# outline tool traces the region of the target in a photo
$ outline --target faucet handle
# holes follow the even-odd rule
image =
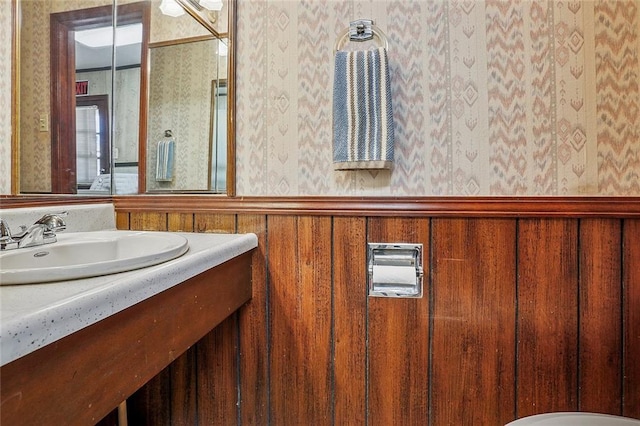
[[[58,213],[46,214],[34,223],[43,225],[50,231],[62,231],[66,229],[66,224],[62,217],[66,217],[68,215],[68,211]]]
[[[13,240],[11,232],[8,224],[5,220],[0,218],[0,243],[5,243],[10,242]]]

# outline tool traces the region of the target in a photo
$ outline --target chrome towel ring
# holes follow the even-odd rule
[[[344,30],[338,37],[334,46],[334,53],[340,50],[345,46],[347,41],[363,42],[364,41],[376,39],[380,47],[384,47],[388,51],[389,46],[387,37],[379,27],[375,26],[372,20],[359,19],[361,20],[351,21],[349,27]]]

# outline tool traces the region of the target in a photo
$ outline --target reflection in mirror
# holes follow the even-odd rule
[[[106,174],[110,169],[109,129],[108,104],[108,95],[86,95],[76,97],[76,176],[78,193],[87,190],[97,191],[96,186],[104,184],[96,177]]]
[[[227,189],[227,146],[233,143],[232,131],[227,132],[228,112],[226,98],[229,41],[227,36],[228,18],[236,2],[210,1],[207,6],[216,10],[208,10],[197,1],[187,0],[162,0],[158,8],[153,7],[151,17],[151,37],[149,45],[149,76],[146,175],[146,188],[148,192],[196,192],[231,193]]]
[[[14,175],[19,193],[81,193],[98,194],[144,192],[149,179],[154,177],[156,163],[148,163],[147,146],[158,143],[158,136],[146,135],[148,110],[146,104],[149,95],[147,70],[153,75],[152,67],[118,63],[116,72],[112,74],[110,65],[88,65],[68,66],[70,60],[83,59],[82,48],[64,50],[66,39],[58,40],[57,50],[49,46],[51,15],[69,12],[80,19],[80,24],[70,24],[69,20],[63,22],[67,35],[105,25],[110,25],[112,16],[90,23],[87,10],[117,6],[118,10],[138,4],[148,9],[150,16],[145,23],[145,40],[155,43],[170,42],[196,36],[233,35],[235,0],[224,0],[221,12],[211,12],[198,7],[207,20],[207,26],[193,17],[194,11],[177,18],[163,15],[160,9],[161,0],[68,0],[64,1],[38,0],[16,0],[21,18],[17,31],[20,50],[16,55],[16,79],[13,83],[17,95],[14,111],[18,124],[13,149],[20,154]],[[233,161],[218,161],[227,155],[233,156],[233,125],[225,134],[225,126],[233,118],[233,78],[226,77],[227,67],[233,71],[232,52],[226,66],[216,58],[217,68],[226,67],[220,74],[199,83],[199,87],[209,93],[204,135],[209,142],[204,171],[197,172],[206,177],[205,185],[189,188],[185,185],[166,189],[173,191],[200,191],[223,192],[226,185],[228,194],[233,195]],[[135,88],[117,75],[121,73],[133,74],[140,87]],[[101,54],[108,59],[121,59],[124,47],[117,47],[115,53]],[[215,177],[224,173],[227,163],[232,165],[229,169],[229,186]],[[127,175],[133,176],[133,185],[127,189],[118,183]],[[118,11],[117,20],[119,26],[132,23]],[[228,112],[223,111],[225,87],[230,97]],[[59,64],[67,64],[68,72],[55,72]],[[179,3],[188,3],[193,10],[194,0],[173,0]],[[72,149],[64,143],[77,139],[81,145],[72,144]],[[143,44],[140,51],[143,57],[148,46]],[[178,137],[177,144],[184,143],[183,137]],[[89,183],[95,172],[97,177]]]
[[[112,49],[114,9],[112,0],[83,0],[60,2],[45,0],[20,1],[22,19],[20,29],[19,97],[20,135],[19,143],[20,161],[20,192],[25,193],[74,193],[90,191],[93,181],[89,185],[90,174],[103,172],[105,176],[109,174],[116,159],[112,152],[133,150],[133,161],[137,161],[138,141],[143,130],[139,125],[142,76],[140,72],[143,50],[139,40],[132,48],[137,51],[137,58],[131,63],[116,62],[117,71],[113,71],[112,62],[117,53]],[[142,1],[117,7],[117,19],[121,26],[144,22],[149,3]],[[91,127],[90,110],[82,109],[83,123],[78,123],[76,109],[78,101],[81,107],[101,106],[93,111],[96,122]],[[84,105],[84,96],[100,96],[103,100],[98,104]],[[104,185],[96,193],[111,193],[111,185]],[[77,147],[77,122],[80,127],[82,147]],[[86,139],[94,126],[98,131],[92,138]]]
[[[225,192],[227,185],[227,143],[225,143],[228,132],[226,117],[228,108],[228,96],[227,83],[226,79],[219,78],[217,81],[212,81],[211,89],[212,97],[212,115],[211,119],[212,127],[212,136],[213,140],[211,152],[211,176],[210,180],[211,190],[217,193],[221,193]]]
[[[76,131],[75,136],[77,193],[93,195],[102,194],[138,194],[138,138],[145,133],[140,133],[141,65],[143,59],[143,23],[130,16],[125,24],[117,25],[115,55],[112,51],[113,26],[101,27],[75,32],[75,51]],[[109,118],[110,102],[113,102],[113,121]],[[112,56],[115,56],[115,69],[111,71]],[[124,18],[119,7],[118,21]],[[113,128],[113,139],[108,138]]]
[[[208,36],[149,45],[150,73],[149,80],[147,168],[147,190],[151,192],[158,191],[203,191],[225,193],[226,166],[226,45],[222,40]]]

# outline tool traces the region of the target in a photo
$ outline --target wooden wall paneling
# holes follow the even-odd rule
[[[140,426],[171,425],[171,396],[172,386],[170,368],[165,368],[131,396],[127,399],[127,419],[129,424]]]
[[[130,212],[130,229],[134,230],[155,231],[167,231],[167,214],[162,212]]]
[[[195,390],[195,358],[193,350],[189,350],[152,379],[129,398],[127,402],[128,419],[131,424],[140,425],[154,425],[171,424],[173,419],[189,420],[194,418],[196,411],[195,401],[193,397]],[[131,216],[131,229],[161,231],[167,230],[176,231],[176,223],[181,223],[175,218],[182,218],[179,214],[172,213],[168,215],[161,212],[127,213],[127,220]],[[118,229],[126,229],[125,225],[124,221],[118,224]],[[188,422],[177,424],[189,424]]]
[[[428,417],[428,396],[429,288],[429,254],[430,240],[429,219],[397,218],[369,218],[367,241],[373,243],[385,242],[394,243],[422,243],[424,248],[424,267],[425,271],[424,296],[419,299],[368,297],[368,420],[371,425],[426,424]]]
[[[579,348],[579,407],[581,411],[599,412],[620,415],[622,407],[622,358],[620,352],[622,335],[621,314],[622,307],[621,274],[621,221],[613,219],[584,219],[580,221],[579,238],[580,267],[579,310],[580,337]]]
[[[576,411],[578,407],[577,399],[578,325],[578,286],[577,219],[523,219],[519,221],[518,238],[518,269],[517,386],[517,417],[555,411]]]
[[[194,213],[194,226],[195,232],[227,233],[231,233],[235,232],[236,224],[236,214],[205,213]]]
[[[255,233],[258,237],[258,246],[252,256],[252,299],[239,312],[240,396],[240,404],[241,424],[250,425],[268,425],[268,368],[267,337],[268,333],[267,322],[267,284],[266,280],[267,232],[267,226],[266,215],[238,215],[238,233]]]
[[[196,393],[198,410],[198,424],[209,424],[230,425],[238,423],[237,408],[238,401],[237,378],[238,362],[237,356],[238,342],[238,318],[236,314],[227,319],[196,344],[198,372]],[[196,232],[236,233],[236,216],[232,214],[194,214],[193,223]]]
[[[166,423],[175,424],[194,424],[198,417],[210,420],[215,418],[224,419],[236,418],[236,346],[235,341],[237,337],[235,317],[230,317],[195,346],[183,354],[166,369],[150,381],[130,398],[128,412],[133,424],[157,425]],[[131,229],[183,232],[193,232],[195,220],[192,213],[135,212],[130,214]],[[202,232],[235,232],[235,215],[200,215],[199,224]]]
[[[237,383],[237,315],[233,314],[219,325],[196,344],[198,368],[197,386],[196,393],[198,412],[198,424],[207,425],[233,425],[238,424],[237,407],[238,400]]]
[[[624,366],[623,379],[623,415],[640,419],[640,220],[636,219],[623,221],[623,245],[624,249],[623,256],[623,339],[624,345],[622,349]]]
[[[116,212],[115,218],[116,220],[116,229],[123,230],[128,230],[129,228],[129,213],[127,212]]]
[[[493,424],[502,426],[515,418],[515,343],[516,305],[515,301],[516,223],[515,219],[432,219],[432,300],[431,395],[431,425]]]
[[[322,425],[331,423],[332,407],[331,320],[331,217],[289,216],[269,216],[268,261],[269,302],[270,394],[270,423],[276,425]]]
[[[392,232],[391,229],[416,228],[412,225],[436,213],[456,221],[433,220],[434,265],[437,265],[439,236],[452,233],[458,239],[468,223],[457,218],[479,219],[469,222],[467,240],[475,250],[491,243],[479,235],[485,232],[497,235],[498,242],[509,232],[500,225],[495,231],[487,231],[492,215],[517,221],[517,258],[513,267],[501,272],[517,276],[514,402],[518,417],[541,412],[586,409],[609,410],[622,404],[623,415],[640,418],[640,221],[636,219],[638,199],[520,200],[343,200],[319,199],[243,200],[239,204],[206,200],[193,205],[201,231],[233,229],[234,217],[228,211],[239,211],[237,232],[257,232],[260,242],[254,257],[254,300],[239,312],[240,403],[241,424],[327,424],[324,414],[333,415],[333,423],[364,424],[359,414],[364,403],[371,424],[426,423],[420,416],[426,411],[415,394],[410,401],[394,399],[420,380],[427,389],[431,385],[432,425],[446,417],[441,415],[447,403],[441,398],[443,392],[472,399],[471,376],[459,387],[434,378],[444,374],[455,375],[436,363],[444,357],[444,337],[448,336],[452,348],[475,344],[473,339],[494,339],[481,332],[474,336],[472,327],[460,327],[460,332],[439,334],[446,320],[438,313],[454,308],[447,299],[463,306],[471,318],[484,308],[466,297],[455,300],[455,289],[438,286],[454,277],[478,276],[475,271],[456,270],[455,265],[441,265],[433,271],[434,286],[431,378],[422,375],[429,370],[422,345],[429,342],[429,328],[413,322],[415,307],[392,307],[394,301],[346,294],[350,280],[358,282],[360,253],[342,254],[345,247],[358,247],[363,219],[370,235],[392,235],[393,239],[410,231]],[[118,229],[163,229],[163,214],[170,229],[180,229],[192,214],[172,201],[169,210],[157,206],[156,197],[151,208],[127,208],[116,199]],[[314,257],[307,262],[312,244],[330,245],[331,236],[316,230],[313,237],[297,233],[314,220],[310,217],[330,221],[333,213],[333,266],[314,247]],[[333,269],[333,305],[318,276],[310,276],[306,268]],[[615,298],[615,222],[625,218],[619,231],[619,305],[611,305]],[[366,339],[366,387],[362,391],[357,350],[347,351],[348,342],[356,347]],[[494,353],[460,354],[461,363],[488,365]],[[405,321],[405,330],[412,330],[401,337],[390,332],[394,324]],[[415,218],[381,219],[378,216],[399,217],[402,205]],[[366,331],[360,332],[359,313],[364,303]],[[480,264],[494,272],[490,251]],[[429,314],[429,288],[425,280],[425,306],[422,312]],[[255,268],[255,255],[267,263]],[[499,293],[485,303],[495,307]],[[471,367],[459,367],[465,376]],[[445,362],[457,368],[454,358]],[[500,304],[506,312],[514,307]],[[619,345],[615,353],[616,328]],[[316,312],[316,318],[309,318],[309,312]]]
[[[191,213],[167,213],[167,223],[168,231],[177,232],[194,232],[194,215]]]
[[[366,425],[366,323],[367,287],[366,264],[367,260],[366,245],[366,218],[358,217],[334,217],[333,238],[334,336],[335,424]]]
[[[192,346],[172,363],[163,373],[169,375],[171,388],[170,399],[163,403],[170,405],[171,418],[171,424],[176,425],[196,425],[198,417],[197,414],[197,390],[196,386],[197,382],[198,367],[197,362],[196,349]]]

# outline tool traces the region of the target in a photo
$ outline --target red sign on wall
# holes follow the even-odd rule
[[[76,85],[75,94],[76,96],[81,95],[87,95],[88,93],[89,84],[88,80],[84,80],[86,81],[76,81]]]

